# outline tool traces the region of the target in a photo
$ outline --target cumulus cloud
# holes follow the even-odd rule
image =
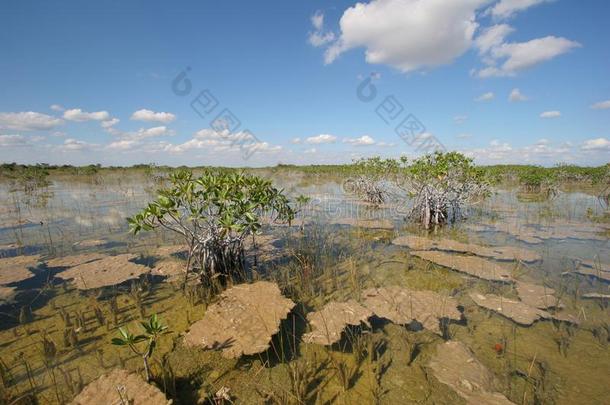
[[[62,106],[57,104],[52,104],[50,107],[51,110],[59,112],[63,111],[66,109]]]
[[[106,129],[109,128],[110,128],[119,123],[121,121],[117,118],[114,118],[104,121],[101,122],[101,127]]]
[[[473,37],[478,25],[475,19],[475,11],[488,0],[453,0],[449,2],[442,0],[373,0],[368,3],[358,3],[344,12],[340,20],[340,35],[325,51],[325,63],[331,63],[339,56],[348,50],[361,47],[365,49],[366,62],[374,64],[387,64],[405,72],[448,64],[471,48]]]
[[[206,149],[210,151],[239,152],[251,154],[256,153],[274,153],[282,150],[281,145],[275,145],[261,141],[249,131],[241,131],[232,133],[227,130],[219,131],[212,129],[202,129],[195,134],[192,139],[181,144],[165,144],[163,148],[165,152],[180,154],[191,150]]]
[[[476,74],[482,78],[493,77],[514,76],[520,71],[530,68],[543,62],[547,61],[581,46],[578,42],[572,41],[562,37],[546,36],[546,37],[534,39],[524,42],[514,42],[510,43],[506,42],[496,45],[492,45],[484,55],[483,61],[488,66],[479,70]]]
[[[485,28],[477,37],[474,42],[474,43],[480,54],[484,54],[490,51],[491,49],[500,45],[504,42],[505,37],[515,30],[507,24],[500,24],[498,25],[494,25],[490,27]]]
[[[52,129],[62,124],[64,121],[58,118],[41,113],[29,111],[30,112],[0,112],[0,129],[7,129],[21,131],[44,130]]]
[[[518,102],[525,101],[528,99],[525,95],[521,93],[520,89],[516,88],[515,88],[510,92],[509,97],[509,101],[514,102]]]
[[[482,102],[490,101],[494,99],[495,97],[494,93],[492,92],[488,92],[483,94],[482,94],[476,98],[475,97],[475,101]]]
[[[546,118],[544,119],[551,118],[557,118],[561,116],[561,115],[560,111],[553,110],[555,111],[547,111],[543,112],[540,114],[540,118]]]
[[[356,146],[366,146],[375,145],[376,143],[373,138],[367,135],[363,135],[363,136],[356,138],[344,138],[342,142]]]
[[[604,101],[598,102],[592,105],[591,106],[592,109],[602,110],[603,109],[610,109],[610,100],[608,100]]]
[[[78,151],[82,150],[87,149],[94,145],[89,143],[71,138],[67,138],[69,139],[64,140],[64,142],[60,149],[66,151]]]
[[[0,147],[18,147],[29,146],[27,140],[24,136],[17,134],[12,134],[8,135],[0,135]]]
[[[536,5],[553,1],[554,0],[501,0],[489,9],[488,13],[495,19],[504,19],[508,18],[512,16],[516,13]]]
[[[302,141],[301,138],[297,137],[291,140],[291,143],[295,144],[299,144],[303,142]]]
[[[320,134],[320,135],[309,137],[305,139],[305,143],[312,144],[319,144],[332,143],[336,142],[337,138],[337,137],[332,135],[326,134]]]
[[[610,140],[600,137],[601,138],[590,139],[583,142],[581,149],[587,151],[610,151]]]
[[[311,18],[311,22],[314,30],[309,33],[308,37],[308,41],[312,46],[316,47],[320,47],[329,43],[335,40],[335,34],[330,31],[324,31],[324,14],[318,10]]]
[[[108,120],[110,116],[107,111],[87,112],[83,111],[79,108],[75,109],[64,110],[63,118],[70,121],[82,122],[87,121],[101,121]]]
[[[152,122],[168,123],[173,121],[177,118],[174,114],[166,112],[156,112],[146,109],[141,109],[134,112],[130,119],[133,120]]]

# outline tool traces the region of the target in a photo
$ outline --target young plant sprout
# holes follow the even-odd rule
[[[158,338],[163,334],[167,332],[168,327],[160,323],[156,314],[153,314],[150,318],[148,322],[140,322],[144,330],[144,333],[139,335],[135,335],[131,333],[127,329],[119,328],[120,337],[116,337],[111,340],[113,345],[122,346],[127,346],[137,355],[142,357],[147,381],[150,381],[150,370],[148,360],[153,354]],[[146,343],[144,350],[139,349],[138,345],[144,342]]]
[[[171,175],[169,187],[159,190],[157,199],[149,204],[145,209],[128,220],[132,232],[136,234],[142,230],[146,231],[160,227],[167,229],[182,236],[188,247],[185,286],[190,269],[197,271],[201,280],[205,282],[220,276],[226,277],[241,273],[244,268],[244,240],[249,235],[255,234],[261,227],[261,217],[269,216],[271,220],[286,222],[293,220],[295,214],[282,190],[273,187],[271,181],[255,176],[239,173],[215,172],[208,171],[196,179],[190,171],[180,171]]]

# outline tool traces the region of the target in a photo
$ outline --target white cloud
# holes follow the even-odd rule
[[[596,138],[587,140],[582,144],[581,149],[587,151],[610,151],[610,140],[603,138]]]
[[[75,151],[87,149],[93,145],[86,142],[77,140],[72,138],[67,138],[69,139],[64,140],[64,144],[60,147],[60,149],[68,151]]]
[[[63,118],[70,121],[82,122],[95,120],[96,121],[103,121],[109,119],[109,114],[107,111],[87,112],[83,111],[79,108],[64,111]]]
[[[492,46],[486,54],[483,61],[489,66],[482,69],[477,72],[478,76],[482,78],[491,77],[514,76],[520,71],[534,66],[568,52],[573,49],[581,46],[578,42],[572,41],[565,38],[552,36],[534,39],[526,42],[515,43],[503,43],[499,45]]]
[[[66,109],[62,106],[57,104],[52,104],[50,107],[51,110],[59,112],[63,111]]]
[[[342,142],[357,146],[366,146],[375,145],[376,142],[375,142],[373,138],[367,135],[363,135],[363,136],[356,138],[344,138]]]
[[[114,118],[104,121],[101,122],[101,127],[107,129],[112,127],[121,121],[117,118]]]
[[[606,101],[597,102],[591,106],[592,109],[596,109],[600,110],[603,109],[610,109],[610,100],[606,100]]]
[[[475,97],[475,101],[482,102],[480,101],[486,102],[484,101],[489,101],[493,100],[495,96],[493,92],[488,92],[483,94],[482,94],[476,98]]]
[[[291,143],[295,144],[299,144],[303,142],[302,141],[301,138],[297,137],[298,138],[293,138],[291,141]]]
[[[320,134],[320,135],[309,137],[305,139],[305,143],[312,144],[319,144],[332,143],[336,142],[337,138],[337,137],[332,135],[326,134]]]
[[[146,109],[141,109],[134,112],[130,119],[133,120],[143,121],[154,122],[168,123],[173,121],[177,118],[174,114],[166,112],[156,112]]]
[[[557,118],[561,116],[561,115],[560,111],[545,111],[540,114],[540,118]]]
[[[503,19],[508,18],[512,16],[516,13],[536,5],[552,1],[554,0],[501,0],[489,9],[489,13],[496,19]]]
[[[468,50],[472,44],[472,39],[478,25],[475,19],[475,11],[488,0],[454,0],[450,1],[438,0],[373,0],[368,3],[358,3],[344,12],[340,20],[341,36],[325,51],[325,63],[331,63],[345,51],[360,47],[365,48],[366,62],[374,64],[387,64],[405,72],[448,64]]]
[[[329,43],[335,40],[335,34],[330,31],[324,32],[324,14],[318,11],[311,17],[311,21],[314,31],[310,32],[308,36],[308,41],[312,46],[316,47],[320,47]]]
[[[317,149],[315,148],[311,148],[310,149],[306,149],[306,150],[302,152],[305,154],[313,154],[317,153]]]
[[[509,95],[509,101],[514,102],[518,102],[525,101],[529,98],[528,97],[521,93],[519,88],[514,88]]]
[[[500,24],[498,25],[494,25],[490,27],[485,28],[482,33],[477,36],[474,43],[478,50],[480,54],[484,54],[490,51],[491,49],[500,45],[504,42],[505,37],[515,30],[507,24]]]
[[[457,115],[453,117],[453,121],[457,124],[462,124],[469,118],[465,115]]]
[[[114,141],[107,145],[108,150],[109,149],[122,150],[128,150],[140,144],[138,140],[132,139],[122,139],[124,140]]]
[[[64,122],[61,119],[41,113],[29,111],[30,112],[4,112],[0,113],[0,128],[4,129],[28,131],[35,130],[48,130],[60,125]]]
[[[212,129],[202,129],[195,134],[192,139],[181,144],[163,144],[163,151],[176,154],[184,153],[189,151],[201,149],[207,150],[211,152],[238,152],[243,155],[246,151],[249,155],[256,153],[275,153],[282,150],[281,145],[273,145],[267,142],[263,142],[259,140],[251,133],[247,131],[240,131],[235,133],[231,133],[227,130],[221,131],[216,131]]]
[[[0,135],[0,147],[18,147],[29,146],[27,140],[24,136],[16,134],[9,135]]]

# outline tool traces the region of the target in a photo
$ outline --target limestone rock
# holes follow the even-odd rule
[[[98,260],[107,257],[106,255],[98,253],[85,253],[81,254],[67,256],[53,258],[51,259],[45,260],[46,265],[53,268],[60,267],[72,267]]]
[[[469,404],[478,405],[482,404],[491,405],[503,405],[514,404],[496,390],[497,381],[493,373],[478,360],[467,346],[460,342],[454,341],[448,341],[439,345],[436,352],[431,359],[428,365],[438,381],[450,387]]]
[[[440,334],[440,319],[446,318],[457,320],[461,319],[461,314],[457,307],[458,303],[454,298],[445,296],[432,291],[418,291],[396,286],[374,288],[366,290],[362,293],[363,304],[376,315],[398,324],[408,324],[415,320],[419,322],[428,330]]]
[[[509,282],[513,281],[511,274],[511,267],[505,264],[498,263],[482,258],[474,256],[464,256],[438,251],[415,251],[410,253],[413,255],[451,269],[457,271],[465,273],[475,277],[490,281]]]
[[[529,305],[540,309],[555,308],[559,308],[563,306],[559,301],[559,299],[554,296],[555,291],[553,289],[540,285],[517,281],[516,284],[516,289],[521,301]]]
[[[250,355],[262,352],[268,349],[272,336],[278,332],[281,320],[285,319],[294,306],[294,302],[284,297],[275,283],[264,281],[260,281],[252,284],[241,284],[228,289],[221,294],[220,300],[208,307],[203,318],[192,325],[185,337],[185,343],[190,346],[201,346],[212,349],[219,349],[224,357],[233,358],[239,357],[243,354]]]
[[[101,376],[89,384],[75,397],[71,403],[73,405],[99,405],[122,404],[145,405],[169,405],[173,402],[167,399],[163,393],[157,388],[147,383],[138,375],[122,369],[115,369],[110,372]]]
[[[312,312],[307,315],[307,319],[313,330],[303,336],[303,341],[307,343],[316,343],[324,345],[330,345],[340,340],[342,332],[346,326],[350,325],[357,326],[362,323],[369,325],[368,320],[374,313],[353,300],[345,302],[331,302],[325,305],[320,311]]]
[[[28,269],[35,267],[40,259],[40,255],[31,255],[29,256],[18,256],[6,258],[0,258],[0,285],[5,285],[20,282],[29,279],[35,275]]]
[[[122,254],[115,256],[106,256],[98,260],[77,265],[57,274],[57,277],[66,280],[73,280],[77,288],[83,290],[93,289],[108,286],[116,285],[128,280],[137,279],[142,275],[151,271],[148,267],[132,262],[137,256],[133,254]]]

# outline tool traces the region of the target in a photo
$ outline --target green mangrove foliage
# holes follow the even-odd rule
[[[158,191],[158,198],[139,213],[128,219],[131,230],[134,234],[160,227],[181,235],[188,248],[186,274],[193,269],[205,283],[220,276],[224,277],[243,274],[244,266],[244,241],[247,236],[255,233],[261,228],[263,216],[272,221],[291,222],[294,218],[295,214],[282,190],[273,187],[271,181],[247,174],[205,171],[200,177],[195,178],[191,171],[179,171],[170,175],[169,186]]]
[[[404,190],[413,201],[410,217],[418,222],[427,229],[432,225],[441,225],[449,221],[453,221],[461,217],[464,206],[488,195],[489,188],[483,172],[473,164],[473,160],[457,152],[436,152],[418,158],[406,167],[405,174],[399,181],[399,187]]]
[[[120,336],[112,339],[112,344],[118,346],[125,346],[130,348],[133,353],[142,357],[147,381],[150,381],[150,368],[147,360],[152,356],[158,340],[160,336],[167,332],[168,327],[160,323],[156,314],[153,314],[147,322],[141,322],[141,325],[144,330],[144,333],[139,335],[134,335],[127,330],[128,329],[119,328],[119,332]],[[146,343],[144,350],[139,348],[139,343]]]
[[[522,171],[519,175],[519,182],[526,193],[543,193],[550,197],[554,197],[558,192],[557,177],[556,172],[547,170],[541,167],[534,166]]]
[[[381,159],[380,156],[366,159],[364,158],[354,161],[354,166],[355,176],[347,179],[343,184],[345,191],[355,195],[367,202],[377,205],[384,203],[387,198],[387,191],[386,182],[396,175],[400,166],[399,162],[393,159]],[[406,162],[406,160],[401,160],[401,162]]]

